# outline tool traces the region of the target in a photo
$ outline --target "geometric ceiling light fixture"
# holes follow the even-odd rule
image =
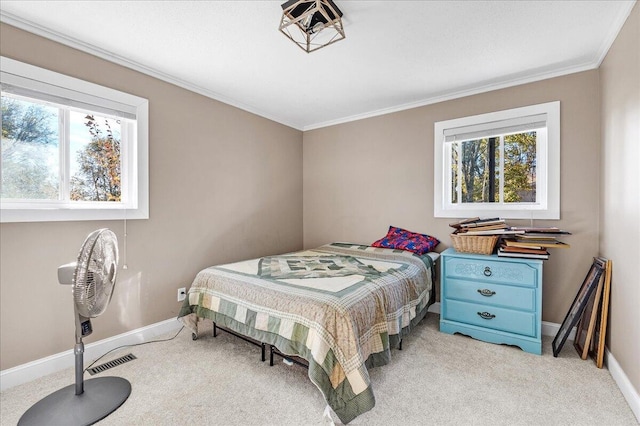
[[[344,39],[345,35],[341,19],[342,13],[332,0],[289,0],[281,5],[283,12],[280,24],[279,30],[306,52],[309,53],[336,42]]]

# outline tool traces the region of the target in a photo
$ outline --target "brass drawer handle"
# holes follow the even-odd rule
[[[488,313],[489,312],[477,312],[478,315],[482,318],[488,320],[492,319],[496,317],[496,315]]]
[[[496,292],[488,289],[477,289],[477,292],[486,297],[490,297],[496,294]]]
[[[489,268],[488,266],[484,268],[484,272],[483,272],[485,276],[490,277],[492,274],[492,270],[491,272],[490,266]]]

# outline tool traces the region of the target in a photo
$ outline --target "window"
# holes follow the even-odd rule
[[[560,157],[559,101],[440,122],[435,123],[434,210],[435,217],[454,217],[497,216],[516,219],[559,219],[559,172]]]
[[[135,219],[148,218],[148,100],[2,57],[1,66],[1,82],[2,130],[0,168],[0,202],[2,222],[82,220]]]

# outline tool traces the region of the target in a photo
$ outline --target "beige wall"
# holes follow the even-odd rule
[[[555,225],[571,231],[573,235],[563,240],[571,245],[571,249],[555,249],[544,267],[543,320],[561,323],[598,249],[599,126],[598,71],[593,70],[431,105],[363,120],[305,132],[303,153],[304,199],[304,246],[311,247],[334,240],[370,243],[385,235],[389,224],[436,236],[442,243],[436,250],[441,251],[451,245],[449,224],[451,219],[433,217],[433,152],[434,122],[449,119],[558,100],[561,104],[561,221],[535,221],[534,225]],[[528,221],[508,221],[513,224],[528,225]]]
[[[640,280],[638,276],[638,264],[640,260],[640,6],[636,4],[600,68],[602,147],[601,146],[600,253],[613,261],[608,347],[636,389],[640,394]]]
[[[544,267],[544,321],[561,322],[594,256],[600,254],[615,260],[608,345],[636,389],[640,389],[638,302],[640,290],[634,266],[640,257],[638,147],[640,117],[638,5],[599,70],[584,72],[303,133],[0,23],[0,54],[150,99],[150,220],[128,222],[127,270],[122,270],[112,304],[104,315],[94,321],[95,334],[85,341],[91,342],[176,316],[180,304],[175,301],[177,286],[188,286],[196,272],[204,266],[339,241],[370,242],[382,236],[390,224],[434,235],[442,240],[439,251],[450,245],[448,219],[433,219],[433,125],[435,121],[551,101],[561,100],[561,221],[537,221],[533,225],[555,225],[571,230],[570,249],[554,251]],[[74,259],[84,236],[95,228],[108,226],[117,233],[123,250],[123,222],[62,222],[0,225],[0,370],[70,349],[74,343],[72,305],[69,291],[56,283],[56,266]]]
[[[198,270],[209,265],[295,250],[302,248],[302,132],[298,131],[139,73],[2,24],[0,28],[0,51],[1,55],[134,94],[150,100],[150,220],[128,221],[127,270],[121,270],[113,300],[104,315],[94,320],[94,333],[85,344],[176,316],[180,305],[176,300],[177,288],[189,286]],[[123,222],[85,222],[0,224],[0,302],[0,370],[74,348],[73,306],[69,288],[57,284],[56,270],[59,265],[74,260],[85,236],[98,227],[108,227],[116,232],[123,255]]]

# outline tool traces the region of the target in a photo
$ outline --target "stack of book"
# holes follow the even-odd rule
[[[536,259],[548,259],[550,255],[548,251],[549,248],[568,248],[570,245],[560,241],[556,238],[561,235],[570,235],[570,232],[561,230],[555,227],[547,228],[542,228],[532,227],[526,228],[512,227],[511,229],[521,232],[509,237],[501,240],[498,250],[498,256],[507,257],[533,258]]]
[[[526,231],[519,230],[515,230],[507,225],[504,219],[498,218],[491,218],[483,219],[476,217],[449,224],[449,226],[455,228],[455,233],[459,235],[509,235],[522,234]]]

